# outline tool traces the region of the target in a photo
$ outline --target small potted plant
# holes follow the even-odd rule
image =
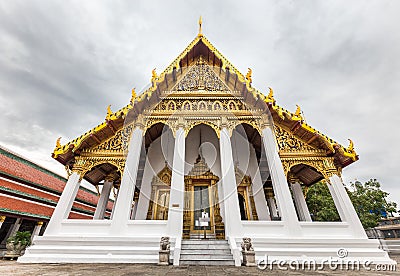
[[[13,259],[13,258],[21,256],[21,252],[28,246],[31,244],[31,234],[28,230],[23,232],[16,232],[14,235],[7,239],[7,241],[6,245],[7,251],[4,257],[7,257]]]

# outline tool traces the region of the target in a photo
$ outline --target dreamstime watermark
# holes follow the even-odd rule
[[[266,254],[263,259],[260,259],[257,263],[258,269],[263,270],[271,270],[275,269],[280,270],[300,270],[317,271],[326,269],[333,270],[358,271],[362,270],[369,271],[396,271],[396,264],[373,264],[372,261],[367,260],[359,261],[361,260],[345,259],[348,255],[348,251],[344,248],[337,249],[337,257],[330,257],[320,260],[309,258],[305,258],[301,260],[282,260],[272,259]]]

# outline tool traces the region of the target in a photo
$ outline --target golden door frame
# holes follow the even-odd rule
[[[195,225],[194,206],[195,186],[204,186],[208,187],[208,191],[210,212],[210,229],[205,231],[208,234],[215,234],[217,239],[225,239],[225,230],[220,213],[220,209],[219,205],[217,184],[220,178],[208,170],[200,175],[190,174],[185,176],[185,201],[184,220],[183,239],[189,239],[191,234],[198,235],[204,233],[204,230],[200,230],[194,229]]]
[[[163,208],[163,220],[167,220],[168,218],[169,202],[170,198],[169,193],[170,195],[170,188],[171,182],[172,172],[167,163],[162,170],[155,176],[153,178],[151,184],[151,193],[147,215],[146,220],[158,220],[157,214],[159,209],[160,209],[159,202],[160,193],[168,191],[168,201]]]

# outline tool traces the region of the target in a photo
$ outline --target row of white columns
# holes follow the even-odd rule
[[[301,228],[288,184],[278,152],[275,135],[270,127],[265,127],[262,131],[262,139],[270,172],[280,218],[284,222],[286,234],[293,236],[301,235]],[[223,127],[220,132],[220,146],[222,191],[220,201],[223,201],[225,229],[225,237],[239,237],[243,235],[237,191],[230,136],[227,128]],[[167,230],[169,237],[181,237],[183,229],[184,185],[185,150],[185,132],[182,124],[176,133],[173,162]],[[112,225],[117,228],[122,227],[130,218],[130,213],[140,158],[143,135],[143,130],[138,126],[133,131],[130,142],[124,172],[122,178],[119,194],[114,207],[112,218]],[[332,176],[330,180],[330,189],[342,221],[348,222],[355,235],[361,236],[365,233],[343,185],[338,176]],[[78,190],[81,176],[75,172],[70,176],[47,228],[46,234],[56,234],[62,220],[67,218]],[[292,185],[295,203],[300,211],[300,219],[306,221],[312,221],[306,205],[300,184],[296,183]],[[94,219],[101,218],[104,214],[105,208],[112,185],[105,181],[99,204]]]

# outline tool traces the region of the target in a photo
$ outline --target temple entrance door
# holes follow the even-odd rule
[[[212,188],[210,183],[197,183],[192,186],[192,198],[191,203],[192,207],[191,216],[191,222],[190,235],[202,235],[204,232],[204,227],[207,234],[213,235],[215,234],[214,229],[214,218],[213,201]],[[203,213],[211,219],[207,226],[202,226],[199,219],[203,217]]]
[[[204,228],[199,221],[205,211],[210,220],[206,229],[207,238],[225,239],[225,234],[224,225],[220,212],[217,184],[219,180],[218,176],[214,175],[210,170],[204,160],[205,159],[199,157],[193,168],[185,178],[185,202],[183,238],[185,239],[196,238],[202,238],[204,234]]]

